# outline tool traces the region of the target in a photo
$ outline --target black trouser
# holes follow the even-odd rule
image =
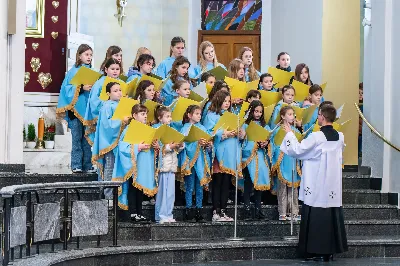
[[[213,175],[212,182],[212,193],[213,209],[217,211],[218,213],[222,209],[226,209],[229,195],[229,189],[232,176],[232,175],[224,173],[217,173]]]
[[[143,196],[143,192],[132,185],[133,179],[134,178],[130,178],[128,193],[128,203],[129,211],[131,214],[135,214],[142,215],[142,208]]]
[[[243,169],[244,181],[244,191],[243,196],[244,200],[244,204],[246,208],[250,207],[250,198],[251,192],[254,186],[250,176],[250,174],[247,167]],[[261,199],[262,191],[254,189],[254,194],[255,208],[257,209],[261,209]]]

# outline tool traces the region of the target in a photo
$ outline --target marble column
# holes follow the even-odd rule
[[[7,31],[8,21],[8,1],[0,1],[0,52],[0,79],[2,83],[0,88],[0,164],[21,164],[23,161],[23,137],[22,133],[23,127],[24,97],[24,81],[25,57],[24,53],[25,47],[25,0],[17,1],[17,9],[16,35],[8,35]]]

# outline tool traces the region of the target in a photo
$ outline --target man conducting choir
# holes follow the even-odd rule
[[[326,105],[319,109],[318,116],[318,123],[321,127],[320,131],[312,133],[305,139],[299,143],[289,124],[285,123],[283,126],[285,131],[287,132],[280,148],[282,152],[303,162],[302,177],[299,193],[299,199],[303,201],[299,240],[299,253],[307,259],[328,261],[333,258],[333,254],[348,251],[346,232],[345,230],[342,206],[342,155],[344,147],[344,137],[342,133],[335,130],[332,125],[336,117],[336,109],[331,105]]]

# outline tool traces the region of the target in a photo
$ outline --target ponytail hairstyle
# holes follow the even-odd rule
[[[293,107],[289,105],[284,105],[286,106],[283,106],[280,110],[279,114],[281,119],[279,120],[282,121],[282,116],[285,116],[288,111],[288,110],[292,110],[294,113],[294,109]]]
[[[265,127],[266,124],[264,116],[264,107],[262,103],[260,101],[256,100],[254,101],[252,101],[250,105],[248,110],[247,111],[248,117],[245,122],[247,124],[248,124],[252,121],[255,121],[254,116],[254,112],[257,107],[261,106],[262,108],[262,115],[259,120],[260,126]]]
[[[265,73],[261,75],[260,78],[259,83],[261,84],[263,82],[264,78],[269,77],[271,77],[273,82],[273,77],[270,73]]]
[[[138,61],[139,57],[143,54],[150,54],[151,56],[151,52],[148,48],[144,47],[139,47],[141,48],[138,48],[136,56],[134,61],[132,65],[133,67],[137,67],[138,63]]]
[[[78,48],[76,54],[75,67],[79,67],[83,63],[80,58],[80,55],[89,50],[91,50],[93,53],[93,50],[89,45],[85,44],[81,44]],[[91,63],[90,66],[91,68]]]
[[[118,46],[116,46],[112,45],[114,46],[110,46],[107,50],[105,58],[103,61],[103,62],[100,67],[100,70],[103,71],[106,63],[108,59],[112,58],[112,55],[114,55],[120,52],[122,52],[122,49]],[[122,60],[121,58],[120,68],[121,66],[121,73],[124,73],[123,69],[123,65]]]
[[[243,61],[241,59],[235,58],[230,63],[228,67],[228,76],[231,78],[237,79],[239,80],[237,73],[240,69],[240,65],[244,65]],[[244,76],[240,81],[244,81],[245,80]]]
[[[178,76],[177,67],[186,63],[190,66],[191,65],[189,61],[186,57],[182,56],[180,56],[176,58],[172,66],[170,73],[171,74],[170,77],[171,81],[174,83],[178,80]],[[190,80],[188,73],[188,71],[183,78],[189,82]]]
[[[141,112],[145,112],[148,113],[148,111],[149,111],[147,107],[141,104],[135,104],[132,108],[131,113],[133,117],[133,114],[137,114]]]
[[[181,37],[173,37],[171,41],[170,54],[170,58],[172,55],[172,47],[176,46],[179,43],[183,43],[186,48],[186,45],[185,40]]]
[[[258,79],[259,77],[256,70],[254,66],[254,62],[252,62],[248,67],[248,74],[250,81],[253,81]],[[243,54],[247,51],[251,52],[253,56],[253,52],[251,48],[247,47],[242,47],[239,52],[239,54],[238,58],[242,60],[243,62]]]
[[[212,43],[208,41],[204,41],[200,44],[199,49],[199,64],[201,68],[201,71],[205,71],[207,67],[207,62],[204,56],[204,52],[207,47],[211,47],[214,51],[214,55],[213,64],[214,68],[218,66],[219,65],[215,51],[214,47]]]
[[[286,52],[280,52],[277,57],[277,61],[279,61],[281,56],[286,55],[291,56]]]
[[[112,58],[110,58],[105,61],[107,62],[104,62],[103,70],[101,70],[105,73],[102,75],[107,76],[107,73],[105,71],[106,67],[108,69],[111,65],[115,64],[119,65],[120,69],[120,76],[122,72],[122,67],[120,63],[116,60]]]
[[[134,97],[133,97],[135,100],[139,100],[141,104],[144,104],[145,100],[146,102],[145,90],[150,86],[155,84],[152,81],[148,80],[142,80],[138,85],[138,86],[135,93]]]
[[[161,121],[161,119],[166,112],[171,112],[171,110],[167,107],[162,105],[158,105],[155,107],[154,114],[154,124],[160,123]]]
[[[311,80],[310,76],[309,67],[304,63],[300,63],[302,64],[298,64],[295,69],[295,73],[294,80],[296,80],[302,83],[304,83],[303,82],[300,77],[302,70],[305,68],[308,73],[308,78],[304,84],[310,85],[311,87]]]
[[[186,110],[183,116],[182,122],[182,126],[183,125],[190,122],[189,114],[193,115],[192,114],[196,111],[194,110],[200,110],[201,112],[201,107],[197,105],[190,105]]]
[[[212,99],[211,101],[211,105],[209,109],[210,111],[220,115],[222,114],[222,105],[224,102],[226,97],[230,97],[230,93],[222,90],[221,90],[217,92],[216,93]],[[230,109],[229,107],[228,111]]]

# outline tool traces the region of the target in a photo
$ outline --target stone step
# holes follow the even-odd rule
[[[383,220],[387,220],[398,219],[398,211],[396,206],[385,204],[380,205],[378,204],[345,204],[344,207],[344,214],[345,220],[366,220],[370,219]],[[263,205],[262,208],[263,212],[269,220],[278,220],[278,210],[276,205]],[[183,220],[185,209],[185,207],[181,206],[175,206],[173,214],[175,219],[179,221]],[[147,205],[143,207],[143,215],[153,220],[154,222],[154,205]],[[212,213],[212,206],[203,206],[202,213],[203,216],[206,220],[211,221]],[[244,216],[244,205],[238,205],[238,219],[242,220]],[[228,205],[227,209],[227,213],[230,217],[234,217],[234,205]]]
[[[281,238],[273,237],[268,239],[262,238],[250,238],[243,241],[214,240],[166,241],[119,241],[119,247],[109,247],[110,242],[101,242],[101,248],[94,248],[94,243],[81,242],[82,250],[71,250],[49,254],[44,253],[29,258],[19,259],[13,262],[13,266],[48,266],[53,265],[74,266],[84,266],[94,265],[98,266],[143,265],[162,265],[222,262],[268,260],[275,259],[298,259],[297,240],[286,241]],[[335,264],[341,265],[342,258],[391,258],[400,256],[400,237],[392,237],[350,236],[348,240],[349,250],[344,253],[335,255]],[[379,265],[372,260],[367,265]],[[300,259],[295,262],[303,265]],[[71,244],[69,249],[75,249]],[[46,250],[42,245],[41,250]],[[250,261],[248,265],[254,265]]]
[[[343,204],[388,204],[388,193],[382,193],[378,190],[366,189],[344,189],[343,192],[343,196],[342,198]]]
[[[177,222],[169,224],[145,224],[119,223],[118,230],[118,239],[123,240],[132,240],[148,241],[146,240],[159,241],[188,240],[226,239],[234,236],[234,226],[233,222],[229,222],[213,223],[209,222],[205,223],[193,223]],[[290,236],[291,228],[291,223],[288,221],[277,221],[257,221],[249,222],[239,221],[237,225],[237,236],[242,238],[261,237],[265,238]],[[400,220],[391,220],[387,221],[381,220],[363,220],[359,221],[345,221],[346,232],[350,236],[400,236]],[[300,222],[295,222],[293,234],[298,236]],[[112,240],[109,236],[107,240]]]

